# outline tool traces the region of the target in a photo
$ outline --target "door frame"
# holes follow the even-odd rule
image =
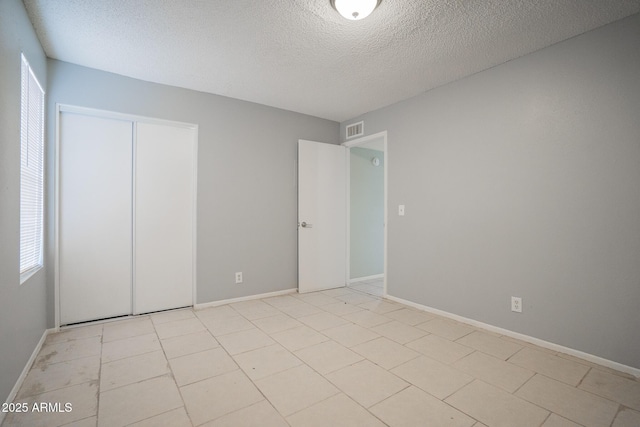
[[[382,138],[384,150],[383,156],[384,192],[384,204],[383,208],[384,216],[383,234],[384,238],[383,251],[384,251],[383,272],[383,297],[387,297],[387,268],[388,264],[387,260],[388,248],[388,157],[388,140],[387,131],[383,131],[374,134],[347,141],[340,144],[348,148],[349,158],[347,162],[347,175],[346,179],[347,189],[347,228],[346,275],[345,281],[347,285],[351,283],[350,272],[351,226],[350,228],[351,217],[350,202],[351,198],[350,185],[350,160],[351,148],[360,146],[375,140]]]
[[[60,327],[60,253],[59,248],[60,208],[60,149],[61,145],[60,124],[61,113],[71,113],[103,118],[131,121],[135,130],[136,122],[152,123],[193,129],[195,138],[193,152],[194,160],[193,171],[192,230],[192,306],[196,306],[197,298],[197,192],[199,126],[195,124],[161,119],[92,108],[60,103],[56,103],[55,116],[55,143],[54,166],[54,201],[52,222],[53,226],[54,276],[54,330],[58,331]],[[134,314],[134,297],[134,276],[135,272],[132,268],[132,286],[131,313]],[[135,207],[132,206],[132,231],[135,233],[133,222],[135,215]],[[135,234],[132,235],[132,250],[135,250]],[[135,253],[132,251],[132,266],[135,266]],[[135,131],[132,136],[133,145],[135,143]]]

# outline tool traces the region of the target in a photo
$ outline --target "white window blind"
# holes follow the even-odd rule
[[[43,202],[44,124],[44,92],[23,54],[22,56],[21,97],[21,170],[20,193],[20,273],[22,278],[21,282],[43,265]]]

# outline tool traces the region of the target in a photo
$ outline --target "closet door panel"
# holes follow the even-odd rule
[[[193,274],[194,182],[196,129],[138,122],[136,134],[135,170],[134,251],[134,313],[143,313],[193,305]]]
[[[132,247],[132,122],[95,117],[66,112],[60,114],[59,171],[59,264],[60,320],[64,324],[129,314],[131,313]]]

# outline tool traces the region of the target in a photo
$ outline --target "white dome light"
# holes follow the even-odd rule
[[[379,4],[381,0],[331,0],[332,6],[345,18],[351,20],[360,20],[365,18],[370,15]]]

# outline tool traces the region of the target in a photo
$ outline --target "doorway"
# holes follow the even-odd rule
[[[347,269],[348,273],[347,282],[350,288],[377,296],[386,296],[386,259],[387,187],[387,136],[385,131],[344,143],[349,150],[348,165],[347,207],[348,211],[347,228],[348,228]]]

